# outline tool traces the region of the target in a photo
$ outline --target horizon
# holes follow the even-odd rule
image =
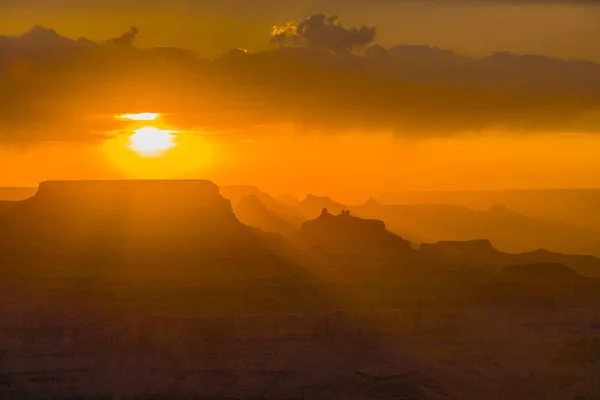
[[[587,187],[563,188],[559,187],[537,188],[521,188],[487,189],[437,190],[424,190],[398,189],[380,193],[364,193],[357,197],[347,197],[337,198],[326,193],[319,193],[315,191],[310,191],[298,193],[284,192],[270,192],[250,183],[221,183],[215,182],[209,179],[195,178],[131,179],[127,178],[121,179],[65,179],[41,181],[37,185],[29,186],[0,186],[0,201],[3,201],[1,191],[15,189],[38,190],[40,185],[44,183],[77,182],[118,182],[129,181],[133,182],[138,181],[165,182],[208,182],[213,183],[219,187],[244,187],[256,189],[271,196],[280,196],[291,195],[301,200],[309,196],[326,197],[348,204],[361,204],[371,199],[376,199],[389,195],[404,193],[445,193],[449,194],[454,193],[487,193],[520,192],[526,193],[535,192],[573,192],[600,191],[600,187]]]

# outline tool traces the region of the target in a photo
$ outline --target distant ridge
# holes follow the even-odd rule
[[[268,232],[273,232],[285,235],[289,235],[293,233],[297,230],[294,225],[283,217],[272,211],[267,208],[255,194],[241,198],[234,207],[234,212],[237,218],[244,224],[262,229]]]
[[[324,207],[320,216],[303,224],[299,233],[299,239],[304,243],[333,254],[357,254],[378,257],[387,257],[391,255],[413,254],[414,250],[409,242],[387,230],[384,222],[373,219],[365,219],[353,216],[349,211],[343,211],[337,215],[333,215]]]
[[[479,240],[459,241],[440,241],[434,244],[428,243],[424,243],[420,245],[420,249],[426,252],[433,252],[452,255],[457,254],[469,254],[472,256],[491,256],[501,252],[495,249],[490,241],[486,239],[477,239]]]
[[[367,218],[374,218],[385,221],[389,230],[418,243],[444,241],[468,241],[476,239],[488,239],[500,250],[513,253],[531,251],[541,248],[563,253],[600,255],[600,231],[596,232],[578,226],[555,220],[538,218],[516,211],[504,203],[502,198],[490,197],[481,211],[472,204],[453,203],[453,199],[442,194],[438,197],[432,196],[425,198],[420,203],[420,198],[407,198],[402,202],[399,196],[397,204],[389,204],[384,201],[372,201],[350,208],[355,214]],[[547,208],[549,215],[553,209],[552,196],[542,196],[530,205],[539,204],[540,209]],[[470,198],[465,193],[463,200],[467,202]],[[566,201],[563,205],[565,210],[569,208]],[[556,211],[557,220],[561,212]],[[592,209],[593,202],[588,205]]]
[[[443,204],[450,204],[468,207],[475,210],[485,210],[495,205],[501,204],[509,209],[533,218],[538,218],[551,221],[561,221],[568,224],[589,229],[600,230],[600,189],[516,189],[512,190],[428,191],[411,191],[383,194],[376,199],[383,204],[403,204],[407,205],[424,204],[434,205]]]
[[[347,209],[346,204],[339,203],[326,196],[319,196],[311,194],[308,194],[304,200],[295,205],[298,211],[308,219],[313,219],[319,216],[324,208],[325,209],[334,214],[338,214]]]
[[[221,185],[220,188],[220,192],[222,196],[230,200],[234,206],[243,198],[251,195],[258,196],[262,194],[261,190],[254,186],[248,185]]]
[[[517,253],[505,253],[496,249],[489,240],[483,239],[482,240],[460,241],[442,241],[435,243],[421,244],[419,250],[421,255],[425,260],[449,263],[453,262],[479,269],[490,271],[499,271],[503,268],[518,265],[535,265],[536,271],[539,271],[547,266],[552,270],[556,270],[555,266],[561,264],[573,270],[579,274],[590,277],[600,277],[600,259],[593,256],[585,255],[554,253],[543,249],[529,252]]]
[[[32,197],[37,192],[38,188],[36,187],[0,187],[0,201],[16,201],[23,200],[27,198]]]

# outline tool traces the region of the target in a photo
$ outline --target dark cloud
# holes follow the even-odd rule
[[[308,46],[321,47],[326,48],[334,52],[359,50],[367,46],[375,39],[376,33],[376,29],[365,25],[358,27],[346,28],[341,24],[339,19],[336,15],[328,16],[321,14],[314,14],[299,23],[289,23],[281,27],[275,27],[272,34],[272,42],[284,45],[290,42],[297,45],[305,42]]]
[[[139,32],[138,28],[136,27],[131,27],[129,30],[118,37],[112,39],[108,41],[108,43],[118,45],[130,46],[133,45],[133,44],[136,39]]]
[[[84,38],[74,40],[61,36],[54,30],[40,25],[36,25],[26,32],[18,36],[4,36],[0,35],[0,43],[3,47],[3,55],[6,57],[14,55],[19,51],[27,53],[36,53],[38,54],[46,52],[57,51],[61,52],[67,50],[76,49],[95,45],[95,43]]]
[[[335,18],[313,17],[296,25],[290,24],[291,35],[304,38],[297,46],[256,53],[237,50],[217,60],[199,59],[192,53],[172,48],[152,49],[96,44],[84,39],[70,40],[49,29],[37,28],[22,36],[0,37],[0,142],[21,144],[45,141],[98,141],[120,125],[110,117],[116,113],[154,111],[170,113],[169,117],[180,129],[197,128],[238,131],[253,127],[292,124],[302,131],[337,132],[351,130],[368,134],[378,131],[394,131],[399,136],[421,138],[498,129],[506,131],[543,132],[581,132],[600,133],[600,65],[586,61],[567,61],[544,56],[495,53],[485,58],[473,58],[435,47],[402,45],[386,49],[378,45],[367,47],[362,55],[343,50],[357,49],[371,43],[371,35],[361,29],[343,28]],[[137,32],[132,30],[121,42],[130,45]],[[262,130],[276,135],[277,129]]]

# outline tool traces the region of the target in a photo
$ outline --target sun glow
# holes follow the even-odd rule
[[[131,121],[124,128],[111,133],[111,138],[106,140],[103,145],[103,150],[110,164],[131,178],[148,179],[163,179],[184,177],[206,168],[211,164],[214,153],[212,142],[207,140],[206,136],[198,132],[190,132],[183,130],[179,130],[162,121],[150,122],[158,119],[163,115],[156,113],[144,113],[140,114],[129,114],[115,115],[113,118],[124,121]]]
[[[159,113],[154,113],[144,112],[146,113],[125,114],[117,115],[116,118],[121,120],[140,121],[153,121],[159,118],[162,115]]]

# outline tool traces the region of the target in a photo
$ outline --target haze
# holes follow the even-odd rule
[[[384,1],[318,0],[170,0],[0,0],[0,399],[234,399],[463,400],[600,399],[600,149],[600,4],[595,0],[390,0]]]

